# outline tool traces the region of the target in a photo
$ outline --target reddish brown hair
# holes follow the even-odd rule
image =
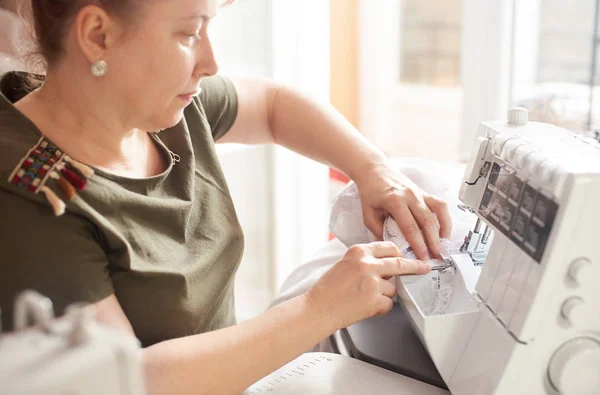
[[[111,15],[121,18],[127,18],[136,10],[143,1],[139,0],[31,0],[30,9],[21,12],[27,15],[26,20],[30,21],[33,39],[37,47],[37,54],[42,56],[41,62],[46,66],[55,62],[64,52],[64,38],[73,20],[81,8],[87,5],[92,4],[98,5]]]

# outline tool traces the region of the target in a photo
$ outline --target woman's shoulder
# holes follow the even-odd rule
[[[200,111],[204,117],[209,119],[226,110],[227,106],[235,105],[237,111],[237,93],[233,84],[229,78],[219,75],[202,78],[199,85],[199,92],[194,98],[192,104],[186,110]]]
[[[14,72],[10,72],[0,76],[0,175],[4,178],[10,174],[23,158],[37,143],[41,136],[35,132],[35,127],[28,119],[18,112],[12,103],[16,101],[20,95],[19,88],[19,84],[14,81],[23,73]]]
[[[32,166],[37,166],[38,159],[45,159],[47,152],[40,136],[35,134],[24,121],[17,118],[9,111],[5,108],[4,103],[0,103],[0,184],[5,190],[8,184],[17,185],[21,179],[26,178],[32,174],[27,170],[31,170]],[[47,169],[41,165],[37,172],[43,172]],[[36,180],[32,179],[32,183]]]
[[[194,101],[186,110],[186,120],[188,121],[200,118],[205,121],[214,140],[216,140],[226,133],[232,126],[237,116],[238,106],[238,100],[237,93],[233,84],[228,78],[220,75],[203,78],[200,83],[201,92],[194,100]]]
[[[13,104],[19,100],[24,92],[23,81],[24,73],[13,72],[0,76],[0,190],[27,201],[52,207],[56,216],[64,213],[66,206],[65,202],[75,196],[76,190],[86,184],[92,170],[86,166],[71,160],[65,153],[49,140],[43,137],[33,122],[20,112]]]
[[[78,190],[83,190],[92,172],[90,168],[71,159],[55,145],[45,138],[27,130],[26,126],[8,124],[1,121],[2,113],[0,109],[0,198],[3,209],[11,210],[16,205],[21,210],[37,212],[36,206],[43,206],[43,210],[52,213],[56,216],[62,215],[66,210],[66,203],[76,195]]]

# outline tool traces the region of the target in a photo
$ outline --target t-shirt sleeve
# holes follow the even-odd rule
[[[55,218],[51,209],[5,190],[0,190],[0,244],[3,254],[0,264],[0,306],[2,310],[3,326],[5,330],[13,330],[12,320],[15,297],[23,290],[34,290],[51,299],[56,316],[63,315],[65,307],[74,302],[85,302],[94,303],[114,293],[113,287],[108,269],[108,260],[102,246],[96,238],[95,227],[86,219],[70,212]]]
[[[203,107],[211,130],[214,141],[216,141],[228,132],[235,121],[238,110],[238,97],[233,83],[225,77],[218,75],[215,76],[203,78],[200,83],[202,91],[198,98],[199,105]]]

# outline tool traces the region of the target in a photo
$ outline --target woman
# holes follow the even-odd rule
[[[330,108],[321,107],[292,90],[268,82],[218,77],[207,28],[218,7],[217,0],[32,0],[34,28],[47,69],[43,85],[31,92],[21,74],[8,74],[1,80],[0,127],[0,224],[5,255],[0,283],[0,304],[8,312],[16,292],[28,288],[49,296],[59,311],[71,302],[84,300],[95,304],[99,321],[135,336],[142,341],[144,366],[150,393],[236,393],[305,351],[337,329],[391,309],[395,288],[383,279],[394,275],[428,272],[428,263],[403,259],[394,245],[380,242],[352,247],[307,293],[272,308],[257,318],[235,326],[232,280],[243,251],[243,238],[213,142],[277,143],[339,169],[352,177],[360,188],[367,226],[380,238],[384,216],[391,214],[397,218],[420,259],[428,259],[427,243],[433,255],[439,251],[439,237],[449,235],[451,224],[444,202],[427,195],[391,169],[385,158]]]

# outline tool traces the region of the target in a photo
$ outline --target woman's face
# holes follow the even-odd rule
[[[217,0],[163,0],[148,2],[147,9],[142,14],[142,19],[127,37],[108,49],[105,59],[109,65],[108,74],[104,76],[106,88],[116,91],[117,97],[122,98],[122,115],[125,119],[135,113],[131,127],[151,131],[156,131],[173,126],[182,119],[184,109],[191,101],[194,94],[198,92],[200,79],[215,74],[218,69],[207,32],[209,21],[215,15],[217,8]]]

